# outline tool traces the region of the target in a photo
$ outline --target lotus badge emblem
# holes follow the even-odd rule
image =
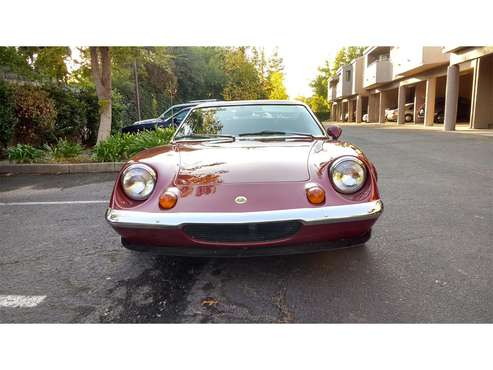
[[[234,199],[235,203],[240,204],[245,204],[247,202],[247,198],[244,196],[238,196]]]

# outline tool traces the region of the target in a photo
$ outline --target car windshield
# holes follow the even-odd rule
[[[194,109],[176,133],[175,140],[194,137],[201,138],[219,136],[258,136],[281,135],[290,136],[294,135],[311,136],[324,136],[324,133],[307,109],[301,105],[265,105],[250,105],[207,107]]]

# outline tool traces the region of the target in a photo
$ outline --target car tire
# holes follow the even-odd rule
[[[413,120],[413,116],[409,114],[408,114],[403,118],[405,118],[405,122],[409,123],[410,122]]]

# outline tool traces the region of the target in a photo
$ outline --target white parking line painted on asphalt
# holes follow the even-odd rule
[[[0,295],[0,307],[17,308],[30,308],[35,307],[41,303],[47,296],[35,296],[13,295]]]
[[[88,201],[56,201],[34,202],[0,202],[0,206],[15,206],[36,205],[54,205],[75,204],[92,204],[109,203],[109,201],[107,200],[90,200]]]

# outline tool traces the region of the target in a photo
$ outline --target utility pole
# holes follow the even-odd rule
[[[133,66],[134,71],[134,75],[135,83],[134,81],[135,88],[136,102],[138,118],[139,122],[141,119],[140,99],[139,86],[138,76],[137,67],[137,62],[135,58]]]

